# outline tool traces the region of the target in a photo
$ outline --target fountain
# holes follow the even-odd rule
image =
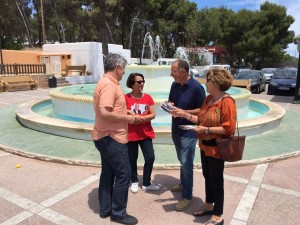
[[[142,51],[141,56],[141,60],[144,56],[144,54],[145,44],[148,38],[148,42],[150,49],[150,56],[151,54],[150,58],[153,59],[153,40],[151,34],[150,36],[150,32],[147,32],[144,37]]]
[[[156,58],[161,58],[165,56],[163,54],[162,56],[163,49],[161,44],[160,37],[157,35],[155,39],[154,52],[154,54]]]
[[[18,119],[24,126],[44,132],[59,135],[78,139],[91,140],[90,133],[93,127],[94,114],[92,94],[94,89],[94,84],[81,84],[71,86],[53,89],[49,93],[50,97],[42,101],[25,103],[19,106],[16,110],[16,114]],[[171,65],[135,65],[133,64],[126,67],[126,73],[120,83],[123,88],[124,94],[132,90],[125,87],[126,79],[131,72],[139,72],[144,75],[146,82],[144,92],[149,94],[153,97],[155,104],[156,118],[152,121],[156,134],[155,143],[167,143],[171,141],[170,134],[170,129],[171,119],[170,115],[161,110],[159,106],[164,101],[168,99],[168,92],[174,79],[170,75]],[[278,127],[284,114],[284,110],[275,104],[258,100],[249,100],[251,95],[249,91],[243,89],[233,88],[229,92],[235,99],[237,104],[240,130],[242,134],[248,135],[255,135]],[[98,78],[101,73],[94,73],[103,70],[103,59],[98,55],[102,55],[102,45],[99,43],[68,43],[52,47],[46,46],[50,52],[50,50],[56,51],[61,50],[72,50],[75,59],[80,58],[80,51],[87,47],[86,56],[96,56],[89,66],[99,69],[94,71],[93,79]],[[146,43],[148,42],[151,52],[151,59],[153,59],[153,52],[154,50],[153,41],[149,31],[144,36],[141,58],[143,57]],[[116,52],[126,55],[130,62],[130,51],[122,48],[122,46],[108,44],[110,52]],[[188,60],[188,57],[183,47],[179,47],[176,52],[177,58]],[[159,37],[156,35],[155,48],[159,56],[160,42]],[[256,116],[247,117],[249,111],[249,107],[255,111]]]
[[[176,49],[176,53],[175,54],[176,58],[184,59],[185,60],[189,63],[188,55],[187,54],[184,48],[185,47],[179,47]]]
[[[144,37],[143,42],[141,57],[141,61],[143,59],[145,51],[145,49],[147,41],[148,39],[148,43],[150,50],[150,59],[153,60],[158,58],[162,58],[162,54],[163,50],[162,46],[160,42],[160,37],[158,35],[155,37],[155,41],[153,44],[153,39],[150,33],[151,32],[147,32]]]
[[[53,111],[58,117],[62,117],[62,115],[66,117],[79,119],[83,121],[93,121],[95,116],[93,108],[93,101],[92,97],[95,84],[88,84],[83,86],[77,85],[67,87],[59,88],[51,90],[49,94],[52,98],[51,100],[52,102]],[[158,84],[157,87],[150,91],[144,91],[151,95],[155,101],[155,105],[156,117],[151,123],[155,126],[166,126],[170,125],[171,121],[171,116],[160,109],[160,104],[167,100],[169,93],[161,91]],[[235,98],[238,110],[238,118],[243,120],[253,116],[249,114],[249,109],[248,107],[249,103],[250,92],[245,89],[239,89],[233,87],[227,92]],[[269,111],[267,107],[261,109],[261,111],[265,112]],[[129,92],[131,90],[125,91],[128,89],[122,86],[125,93]]]
[[[213,63],[213,54],[206,49],[205,48],[201,48],[199,53],[198,55],[200,60],[203,64],[212,65]]]
[[[87,84],[85,85],[76,85],[52,89],[48,94],[52,97],[42,101],[26,103],[19,106],[16,110],[17,117],[23,125],[30,128],[48,133],[79,139],[91,140],[90,130],[92,131],[94,115],[92,94],[94,89],[94,84]],[[125,87],[126,77],[132,72],[139,72],[144,75],[146,82],[144,92],[151,94],[154,99],[155,103],[156,118],[152,121],[156,134],[155,143],[171,143],[170,130],[171,116],[159,108],[160,104],[168,98],[168,94],[173,78],[169,76],[170,72],[170,66],[147,65],[143,66],[133,65],[126,66],[126,73],[120,83],[123,88],[124,94],[132,90]],[[251,94],[248,90],[232,87],[229,92],[235,99],[237,104],[238,112],[240,133],[247,136],[257,135],[274,129],[280,125],[281,119],[284,115],[285,111],[279,105],[269,102],[256,99],[249,100]],[[252,115],[254,108],[254,114],[247,118],[245,116],[250,110]],[[59,118],[49,118],[54,115]],[[48,110],[53,108],[53,113]]]

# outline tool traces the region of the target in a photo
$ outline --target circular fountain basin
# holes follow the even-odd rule
[[[49,92],[50,98],[40,102],[31,102],[20,105],[16,110],[17,119],[25,126],[40,131],[52,134],[79,139],[87,140],[91,140],[91,131],[93,127],[94,114],[93,103],[93,92],[96,84],[86,84],[82,85],[75,85],[53,89]],[[137,72],[143,74],[146,82],[143,91],[151,95],[155,103],[156,118],[152,122],[156,135],[154,143],[171,143],[171,116],[159,108],[160,104],[168,99],[168,95],[169,89],[174,80],[170,75],[170,66],[148,65],[143,66],[137,65],[130,65],[126,67],[125,74],[120,82],[122,88],[125,94],[132,90],[126,87],[126,78],[130,73]],[[281,119],[285,115],[285,110],[278,105],[270,102],[254,99],[249,100],[251,93],[245,89],[232,87],[227,92],[235,99],[237,107],[240,134],[248,136],[252,136],[273,130],[280,125]],[[45,110],[42,106],[48,104],[53,113],[47,112],[43,115],[36,113],[38,109]],[[50,114],[55,117],[51,119]],[[249,117],[249,110],[251,115]]]
[[[95,117],[93,106],[93,99],[92,95],[95,88],[95,84],[86,84],[84,85],[76,85],[58,88],[52,90],[48,93],[52,99],[52,104],[54,115],[54,117],[61,118],[68,117],[73,118],[76,122],[76,118],[82,119],[82,121],[93,121]],[[155,104],[154,106],[156,114],[155,118],[152,122],[153,125],[167,126],[171,124],[171,118],[169,114],[160,109],[160,106],[162,102],[166,101],[168,97],[168,93],[160,91],[145,92],[150,94],[154,100]],[[238,119],[243,120],[248,118],[249,106],[249,98],[251,94],[248,90],[239,88],[232,87],[227,92],[235,99],[237,107],[238,113]],[[266,106],[264,113],[269,109]]]
[[[56,118],[51,118],[51,112],[47,109],[51,108],[53,99],[48,98],[42,101],[34,101],[21,104],[16,110],[16,114],[19,121],[25,126],[29,128],[51,134],[84,140],[91,140],[91,133],[93,126],[93,120],[76,118],[74,122],[69,120],[74,118],[64,116]],[[255,114],[252,118],[239,119],[239,127],[240,135],[252,136],[273,130],[279,126],[284,115],[285,111],[282,107],[277,104],[258,99],[251,98],[249,102],[249,108],[257,112]],[[154,139],[154,143],[167,144],[171,144],[171,132],[170,123],[152,123],[157,137]],[[81,99],[80,97],[82,103],[79,108],[86,104],[85,98]],[[87,113],[87,108],[85,108],[84,113]],[[158,112],[163,112],[160,108]],[[39,114],[33,111],[39,111]],[[171,120],[170,115],[167,116]]]

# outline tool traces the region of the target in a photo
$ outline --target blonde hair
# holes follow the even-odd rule
[[[220,90],[223,91],[227,91],[231,86],[233,81],[233,77],[231,73],[228,70],[224,69],[211,69],[207,72],[206,77],[207,79],[211,79],[212,82],[218,85]]]

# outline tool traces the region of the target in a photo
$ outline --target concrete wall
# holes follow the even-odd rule
[[[117,53],[121,55],[126,58],[126,59],[128,63],[128,64],[132,64],[134,62],[131,62],[131,51],[127,49],[123,49],[123,46],[122,45],[108,44],[108,52],[111,53]]]
[[[65,54],[60,55],[60,54],[53,56],[55,55],[48,55],[43,52],[40,50],[22,51],[24,50],[2,50],[3,60],[3,64],[38,64],[45,63],[46,65],[46,72],[50,74],[55,73],[56,73],[59,77],[62,69],[64,69],[68,63],[69,66],[71,64],[71,60],[69,60],[67,55]],[[60,63],[61,67],[60,71],[52,71],[51,65],[54,57],[59,57],[59,62],[55,63]],[[41,57],[43,57],[42,61]],[[47,59],[44,58],[45,57],[47,57]]]
[[[66,65],[86,65],[86,70],[91,72],[91,76],[78,76],[78,73],[74,73],[73,76],[67,76],[66,78],[71,84],[82,83],[96,83],[99,79],[104,73],[103,58],[102,43],[94,42],[81,42],[77,43],[69,43],[47,44],[43,45],[42,51],[23,51],[3,50],[2,54],[3,56],[3,63],[8,64],[18,63],[21,64],[40,64],[40,57],[45,56],[50,56],[47,65],[47,73],[55,73],[50,69],[52,69],[54,62],[51,62],[51,57],[60,56],[59,62],[54,63],[60,63],[61,70],[65,69]],[[127,58],[128,64],[139,63],[139,59],[131,59],[131,51],[127,49],[123,49],[123,45],[108,44],[108,48],[109,52],[114,53],[118,53]],[[143,59],[143,63],[151,64],[153,61],[151,60]],[[57,77],[60,77],[60,71],[57,72]],[[65,58],[69,55],[72,58],[70,59]]]
[[[3,64],[15,64],[13,63],[22,64],[40,64],[38,56],[41,52],[39,51],[30,51],[12,50],[2,50]]]
[[[91,83],[97,82],[100,77],[104,72],[103,61],[102,47],[102,43],[92,42],[81,42],[79,43],[73,43],[51,44],[47,44],[43,45],[43,49],[44,53],[47,52],[52,52],[50,53],[59,52],[67,52],[71,54],[71,65],[81,65],[85,64],[87,69],[86,70],[91,72],[92,74],[89,78],[89,82],[93,82]]]

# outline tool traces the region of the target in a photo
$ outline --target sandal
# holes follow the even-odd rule
[[[196,218],[197,217],[208,215],[212,215],[213,211],[212,210],[208,210],[203,207],[205,206],[202,206],[202,207],[194,211],[193,214]],[[200,210],[202,213],[199,213]]]
[[[223,225],[224,224],[224,220],[223,219],[219,222],[215,221],[210,219],[210,220],[207,221],[204,225],[212,224],[215,225]]]

